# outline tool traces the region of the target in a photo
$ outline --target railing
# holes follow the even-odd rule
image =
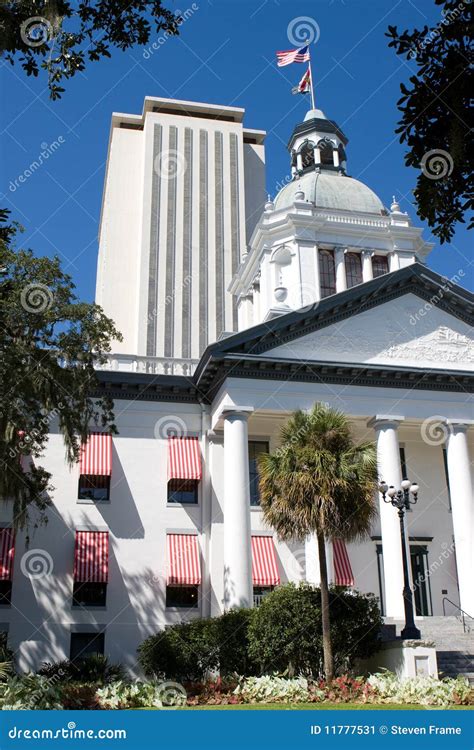
[[[457,611],[455,614],[456,618],[463,624],[463,633],[471,633],[471,624],[465,621],[467,617],[470,620],[474,621],[474,618],[466,612],[457,604],[451,600],[447,597],[444,597],[442,601],[443,609],[443,615],[446,616],[446,602],[449,602]]]
[[[265,594],[254,594],[253,597],[253,606],[256,607],[260,606],[265,596]]]
[[[186,359],[151,357],[115,353],[108,355],[106,364],[99,368],[105,370],[132,372],[153,374],[176,375],[192,376],[199,361]]]

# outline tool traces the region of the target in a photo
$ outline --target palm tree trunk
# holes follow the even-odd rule
[[[333,680],[334,674],[334,666],[330,630],[329,594],[327,566],[324,535],[318,531],[317,536],[320,573],[320,579],[322,622],[323,651],[325,676],[327,681]]]

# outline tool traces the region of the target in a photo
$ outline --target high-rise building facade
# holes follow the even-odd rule
[[[240,263],[265,203],[264,132],[243,128],[243,109],[154,98],[146,98],[142,116],[113,114],[100,231],[96,300],[116,322],[125,339],[115,348],[119,353],[197,361],[208,344],[218,339],[223,333],[237,330],[237,304],[228,287]]]

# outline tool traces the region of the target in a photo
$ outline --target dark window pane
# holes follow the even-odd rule
[[[373,274],[374,278],[381,276],[387,273],[389,269],[388,266],[388,260],[386,256],[376,255],[372,257],[372,264]]]
[[[336,289],[335,266],[333,252],[325,250],[319,250],[319,257],[320,285],[322,299],[335,293]]]
[[[0,583],[0,604],[11,604],[12,582],[7,580],[2,580]]]
[[[273,586],[264,587],[266,586],[253,586],[253,602],[254,606],[259,606],[265,596],[266,596],[274,590]]]
[[[451,498],[448,467],[447,460],[447,453],[446,448],[443,447],[442,451],[443,453],[443,460],[445,476],[447,490],[448,498],[448,505],[450,511],[452,509]]]
[[[166,607],[196,608],[198,605],[199,586],[167,586],[166,591]]]
[[[87,582],[75,582],[73,590],[73,605],[78,606],[84,606],[88,607],[93,606],[105,606],[106,602],[107,583]]]
[[[198,502],[198,480],[175,480],[177,479],[168,481],[168,503],[195,504]]]
[[[78,660],[92,654],[104,655],[104,632],[100,633],[71,633],[70,650],[70,660]]]
[[[345,264],[347,287],[350,288],[362,283],[362,271],[360,254],[354,253],[346,253],[345,258]]]
[[[248,445],[249,459],[249,476],[250,498],[250,506],[260,506],[258,464],[258,455],[269,452],[269,443],[265,441],[249,441]]]
[[[399,449],[400,459],[401,471],[402,475],[402,479],[407,479],[407,474],[406,457],[405,448],[401,445]]]
[[[109,500],[110,492],[110,476],[80,475],[79,482],[78,499],[89,499],[95,501],[100,501]]]

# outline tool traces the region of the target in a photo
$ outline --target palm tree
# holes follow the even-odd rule
[[[373,442],[354,443],[347,415],[317,402],[310,412],[296,411],[281,430],[281,446],[273,454],[262,454],[259,458],[259,480],[261,505],[266,522],[275,529],[279,538],[285,541],[303,541],[311,532],[316,535],[319,553],[324,669],[326,677],[330,681],[334,675],[333,659],[330,632],[329,593],[325,541],[338,538],[348,541],[362,539],[369,534],[377,511],[376,499],[377,475],[376,448]]]

